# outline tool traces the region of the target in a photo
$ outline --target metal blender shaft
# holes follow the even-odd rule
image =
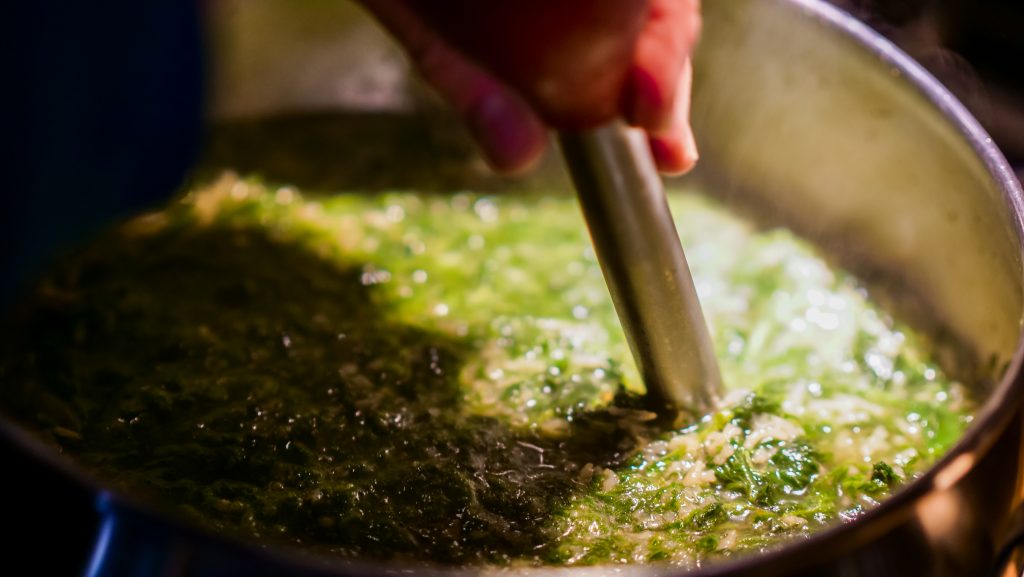
[[[619,318],[647,389],[653,409],[705,413],[712,409],[720,391],[720,375],[706,324],[678,235],[668,207],[662,184],[643,134],[617,121],[588,131],[559,133],[561,149],[570,171],[596,252]]]

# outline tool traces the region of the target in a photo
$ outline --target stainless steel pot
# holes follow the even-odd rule
[[[890,43],[849,16],[817,0],[736,0],[705,3],[705,33],[699,50],[693,116],[703,158],[696,179],[757,218],[789,226],[820,244],[872,284],[883,285],[917,303],[911,317],[951,336],[982,366],[997,367],[994,377],[978,385],[986,402],[964,438],[931,471],[852,523],[840,524],[773,552],[715,564],[692,574],[701,576],[906,575],[974,576],[1002,570],[1022,532],[1013,515],[1024,489],[1021,410],[1024,399],[1021,328],[1024,311],[1024,196],[1005,160],[976,122],[942,86]],[[88,574],[92,576],[165,575],[386,575],[406,570],[402,567],[313,557],[234,541],[184,525],[129,496],[111,493],[8,421],[1,427],[13,441],[97,490],[103,521]],[[403,76],[383,96],[339,91],[362,105],[394,111],[397,119],[408,113],[427,134],[435,124],[450,132],[446,122],[422,122]],[[454,172],[463,184],[484,187],[496,185],[471,161]],[[379,36],[357,20],[346,25],[352,42],[379,47]],[[530,182],[568,186],[560,170],[550,162]],[[350,56],[339,79],[366,79],[359,56]],[[657,566],[615,567],[618,573],[665,574],[677,571]],[[541,575],[607,573],[611,568],[525,571]],[[488,571],[411,569],[414,574],[463,575]],[[310,97],[316,105],[334,102]]]

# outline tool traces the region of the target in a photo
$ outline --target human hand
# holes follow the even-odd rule
[[[500,172],[518,172],[528,168],[539,158],[548,140],[546,128],[573,130],[591,128],[619,116],[646,131],[654,158],[661,172],[677,174],[691,169],[698,156],[689,121],[689,100],[692,75],[689,58],[700,29],[699,0],[393,0],[361,0],[404,47],[424,78],[453,106],[467,124],[492,166]]]

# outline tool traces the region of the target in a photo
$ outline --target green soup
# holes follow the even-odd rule
[[[153,214],[139,217],[67,259],[46,278],[9,326],[0,364],[0,398],[6,410],[108,483],[160,500],[209,527],[247,537],[349,556],[446,564],[559,565],[654,562],[693,566],[738,553],[762,550],[860,515],[926,469],[963,433],[975,408],[964,387],[943,375],[929,340],[881,312],[854,279],[833,267],[809,245],[785,230],[760,230],[692,191],[673,194],[670,200],[713,336],[728,394],[720,410],[667,432],[654,425],[574,199],[554,196],[339,194],[304,200],[297,191],[227,177]]]

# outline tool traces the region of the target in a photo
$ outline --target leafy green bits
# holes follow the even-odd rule
[[[220,531],[332,554],[453,565],[668,563],[688,568],[734,554],[762,550],[858,515],[925,470],[957,439],[972,418],[973,402],[932,360],[929,341],[875,307],[854,279],[832,267],[807,244],[784,230],[760,231],[693,192],[672,195],[671,202],[730,392],[719,410],[676,431],[660,431],[642,405],[640,384],[573,199],[544,195],[508,196],[341,193],[318,197],[231,176],[192,191],[161,211],[136,218],[67,258],[46,277],[7,329],[0,356],[0,402],[5,410],[106,482],[170,504],[183,515]]]

